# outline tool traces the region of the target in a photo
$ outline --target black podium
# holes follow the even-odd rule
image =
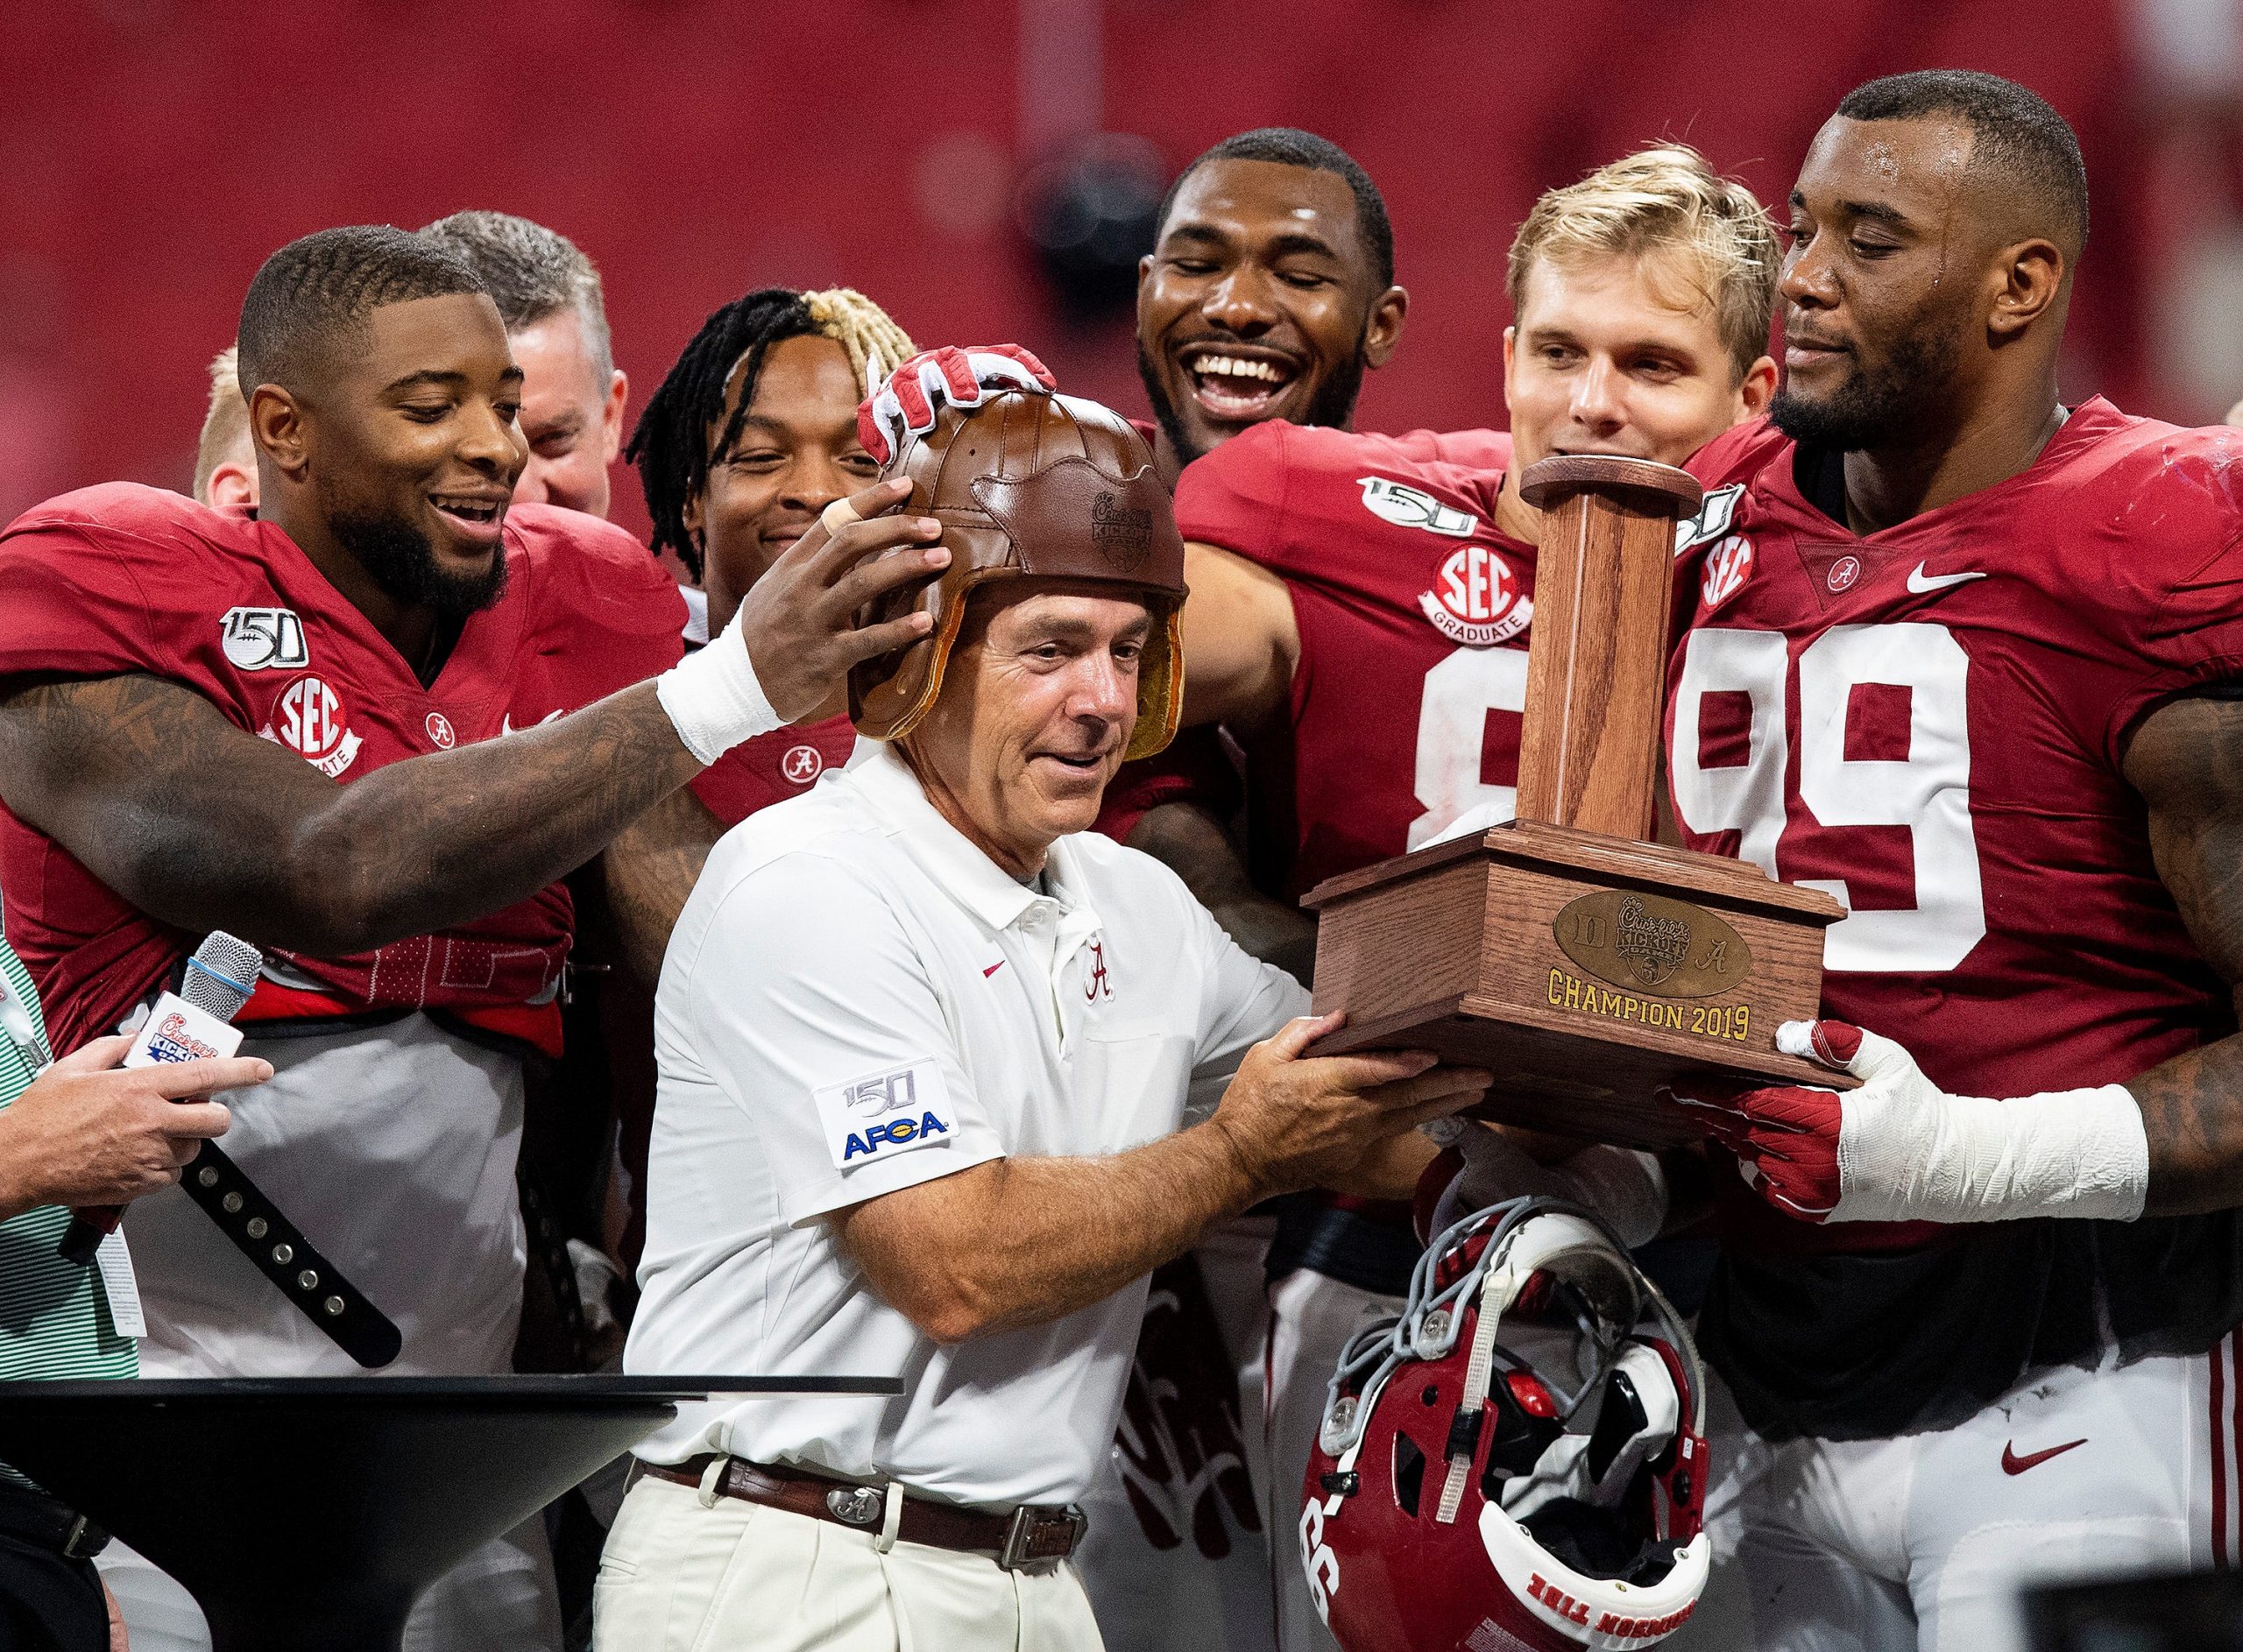
[[[591,1376],[0,1382],[0,1456],[174,1576],[200,1602],[219,1652],[398,1652],[405,1620],[417,1595],[455,1564],[671,1420],[676,1403],[719,1394],[838,1394],[888,1396],[901,1392],[895,1379],[847,1377],[632,1377]]]

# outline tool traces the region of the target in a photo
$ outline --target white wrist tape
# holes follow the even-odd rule
[[[1669,1197],[1662,1168],[1652,1154],[1610,1146],[1589,1145],[1556,1165],[1542,1165],[1498,1133],[1473,1126],[1457,1144],[1465,1154],[1466,1165],[1436,1204],[1432,1221],[1436,1232],[1474,1211],[1500,1201],[1530,1196],[1553,1197],[1584,1205],[1605,1218],[1631,1249],[1655,1237],[1665,1218]]]
[[[687,749],[704,765],[711,764],[734,745],[785,725],[787,722],[770,704],[753,667],[737,616],[720,635],[655,679],[658,699]]]
[[[1914,1097],[1863,1091],[1847,1097],[1838,1148],[1844,1219],[1979,1222],[2046,1217],[2133,1221],[2143,1212],[2148,1177],[2148,1148],[2139,1105],[2125,1086],[2114,1084],[2005,1099],[1946,1096],[1928,1110]]]

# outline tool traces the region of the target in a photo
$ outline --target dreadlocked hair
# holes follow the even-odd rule
[[[892,371],[917,352],[913,342],[882,308],[855,289],[838,287],[803,293],[802,296],[821,335],[842,346],[856,380],[868,397]]]
[[[638,469],[652,527],[651,549],[670,549],[697,581],[704,575],[704,550],[683,520],[688,505],[706,489],[711,467],[736,442],[752,403],[765,357],[771,345],[792,337],[821,335],[841,345],[860,383],[868,385],[916,352],[910,341],[881,307],[852,289],[838,288],[807,293],[769,286],[754,291],[720,307],[708,317],[646,405],[624,454]],[[739,392],[729,416],[725,415],[726,388],[737,372]],[[712,442],[707,433],[721,419],[724,424]]]

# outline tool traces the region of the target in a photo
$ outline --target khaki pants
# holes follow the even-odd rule
[[[900,1542],[883,1555],[875,1535],[732,1498],[714,1497],[705,1506],[697,1490],[673,1482],[641,1477],[627,1494],[605,1545],[595,1593],[594,1652],[1103,1652],[1086,1597],[1071,1564],[1034,1573],[1005,1571],[988,1556]]]

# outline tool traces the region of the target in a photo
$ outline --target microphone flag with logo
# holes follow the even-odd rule
[[[232,1056],[243,1041],[244,1032],[230,1024],[253,992],[264,958],[258,948],[223,931],[212,931],[187,962],[180,990],[159,994],[121,1064],[127,1068]],[[58,1251],[64,1259],[82,1265],[90,1264],[102,1239],[117,1225],[123,1213],[120,1205],[77,1210]]]

